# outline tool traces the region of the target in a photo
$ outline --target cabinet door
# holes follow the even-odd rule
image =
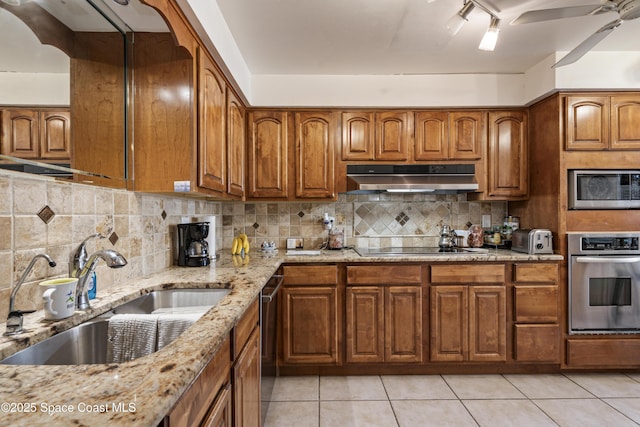
[[[228,194],[240,197],[244,196],[245,156],[245,110],[243,106],[232,91],[227,91],[227,127],[228,157],[227,168],[228,172],[227,185],[227,192]]]
[[[422,361],[422,289],[417,286],[395,286],[385,288],[385,361],[390,362],[418,363]]]
[[[39,116],[37,111],[29,110],[3,110],[2,115],[3,126],[2,133],[2,154],[23,158],[38,158],[40,155],[39,132]]]
[[[234,425],[246,427],[260,427],[261,423],[260,374],[260,332],[258,327],[256,327],[250,337],[240,355],[236,361],[233,371],[233,389]]]
[[[467,286],[432,286],[430,290],[431,297],[430,318],[430,345],[431,361],[463,361],[467,359],[468,339],[468,297]]]
[[[640,150],[640,96],[611,96],[611,138],[610,142],[612,150]]]
[[[66,111],[45,110],[40,112],[40,157],[47,159],[69,159],[71,155],[70,124],[70,113]]]
[[[203,49],[199,49],[199,107],[198,138],[199,156],[198,160],[199,176],[198,185],[211,190],[222,192],[226,192],[226,165],[227,161],[226,152],[226,84],[212,59],[205,53]]]
[[[384,334],[385,322],[384,293],[382,287],[354,287],[348,286],[346,290],[346,359],[348,363],[369,362],[384,362]]]
[[[449,113],[441,111],[423,111],[415,113],[415,160],[446,160],[449,156]]]
[[[308,287],[285,287],[282,291],[282,346],[283,362],[287,364],[338,364],[339,358],[338,333],[339,329],[338,312],[338,297],[336,287],[306,286]]]
[[[330,112],[317,112],[311,113],[297,112],[295,116],[296,139],[295,144],[296,166],[296,198],[333,198],[335,194],[334,159],[334,148],[335,140],[334,135],[335,127]]]
[[[480,159],[482,154],[482,148],[486,139],[486,122],[485,113],[477,111],[461,112],[451,112],[449,115],[449,142],[448,146],[449,150],[448,155],[449,159],[454,160],[473,160]]]
[[[373,160],[374,156],[374,141],[375,137],[374,120],[374,114],[370,112],[344,112],[342,115],[342,152],[341,154],[342,160]]]
[[[469,286],[469,361],[506,361],[506,289],[502,286]]]
[[[609,145],[609,123],[610,111],[609,98],[606,96],[567,96],[566,101],[566,124],[565,128],[566,146],[566,150],[601,150],[606,149]]]
[[[287,113],[282,111],[252,111],[249,116],[249,122],[250,130],[248,148],[248,196],[254,198],[287,198],[288,194],[287,172],[288,158],[288,126]]]
[[[376,129],[375,134],[376,142],[375,140],[376,151],[375,156],[376,160],[389,160],[404,161],[408,160],[408,145],[411,138],[412,126],[412,116],[407,112],[377,112],[375,115],[375,125]]]
[[[226,384],[228,385],[221,391],[209,413],[201,425],[203,427],[232,427],[233,423],[230,384]]]
[[[489,145],[487,162],[488,170],[488,185],[487,192],[489,197],[501,198],[524,197],[528,196],[528,159],[527,136],[527,113],[523,111],[494,111],[489,113]]]

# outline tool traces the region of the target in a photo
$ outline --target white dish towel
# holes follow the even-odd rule
[[[202,316],[205,312],[200,312],[198,313],[184,313],[162,314],[158,314],[157,350],[160,350],[169,344],[173,341],[188,328]]]
[[[158,315],[138,314],[116,314],[109,319],[108,332],[108,352],[107,359],[113,363],[123,363],[152,353],[156,350],[158,325]]]

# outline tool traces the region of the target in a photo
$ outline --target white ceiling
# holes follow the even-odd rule
[[[490,21],[489,15],[476,7],[457,36],[451,37],[444,26],[447,20],[462,7],[463,0],[320,0],[216,0],[251,74],[370,75],[488,73],[522,73],[556,51],[568,52],[605,24],[618,18],[617,13],[613,12],[597,16],[589,16],[513,26],[508,23],[527,10],[594,4],[599,4],[599,0],[525,0],[489,0],[481,1],[501,19],[500,35],[495,52],[479,51],[477,47]],[[622,51],[640,51],[640,20],[626,22],[593,49],[595,50]]]

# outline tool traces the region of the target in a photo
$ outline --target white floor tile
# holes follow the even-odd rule
[[[605,403],[598,399],[556,399],[554,400],[535,400],[534,403],[540,407],[543,411],[562,427],[595,427],[612,426],[619,427],[636,426],[638,425]]]
[[[440,375],[398,375],[400,376],[386,375],[388,376],[380,376],[390,400],[396,400],[413,399],[417,400],[424,399],[456,399],[455,395]]]
[[[394,411],[400,427],[414,427],[418,426],[425,427],[475,427],[477,424],[459,400],[399,400],[391,402]]]
[[[453,390],[459,399],[512,399],[525,398],[525,396],[509,382],[500,375],[443,375],[444,379]]]
[[[640,383],[634,380],[628,376],[623,374],[567,374],[566,376],[596,396],[602,398],[627,397],[636,397],[640,398]]]
[[[583,388],[563,375],[559,374],[515,374],[511,375],[504,375],[505,378],[530,399],[563,398],[593,398],[594,396]]]
[[[320,401],[320,427],[393,427],[398,425],[389,401]]]
[[[274,386],[272,394],[271,401],[317,401],[319,398],[319,378],[316,376],[304,376],[296,377],[292,376],[290,377],[277,377]]]
[[[386,392],[379,376],[345,376],[341,377],[320,377],[320,398],[322,401],[339,400],[388,400]]]
[[[268,409],[264,427],[319,427],[319,402],[275,402],[271,401]]]
[[[616,398],[614,399],[604,399],[604,401],[615,408],[622,413],[636,422],[640,424],[640,398]]]
[[[463,403],[468,410],[481,427],[504,427],[508,426],[519,427],[536,427],[557,426],[548,416],[529,400],[505,400],[463,400]]]

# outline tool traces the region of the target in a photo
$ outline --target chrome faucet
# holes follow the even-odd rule
[[[114,250],[108,249],[98,251],[94,253],[87,259],[86,257],[85,240],[81,245],[84,255],[80,260],[81,268],[74,270],[73,277],[79,278],[76,290],[76,299],[77,303],[76,308],[80,310],[86,310],[90,308],[88,292],[86,285],[88,279],[91,275],[100,259],[103,259],[109,268],[119,268],[128,264],[123,255]]]
[[[46,254],[39,254],[34,256],[23,273],[15,287],[13,289],[10,295],[10,300],[9,313],[6,324],[6,330],[4,335],[14,335],[23,332],[23,314],[31,313],[35,310],[29,310],[25,311],[19,310],[15,310],[15,298],[18,291],[31,271],[38,258],[43,258],[47,260],[50,267],[55,267],[56,263],[52,260],[50,256]]]

